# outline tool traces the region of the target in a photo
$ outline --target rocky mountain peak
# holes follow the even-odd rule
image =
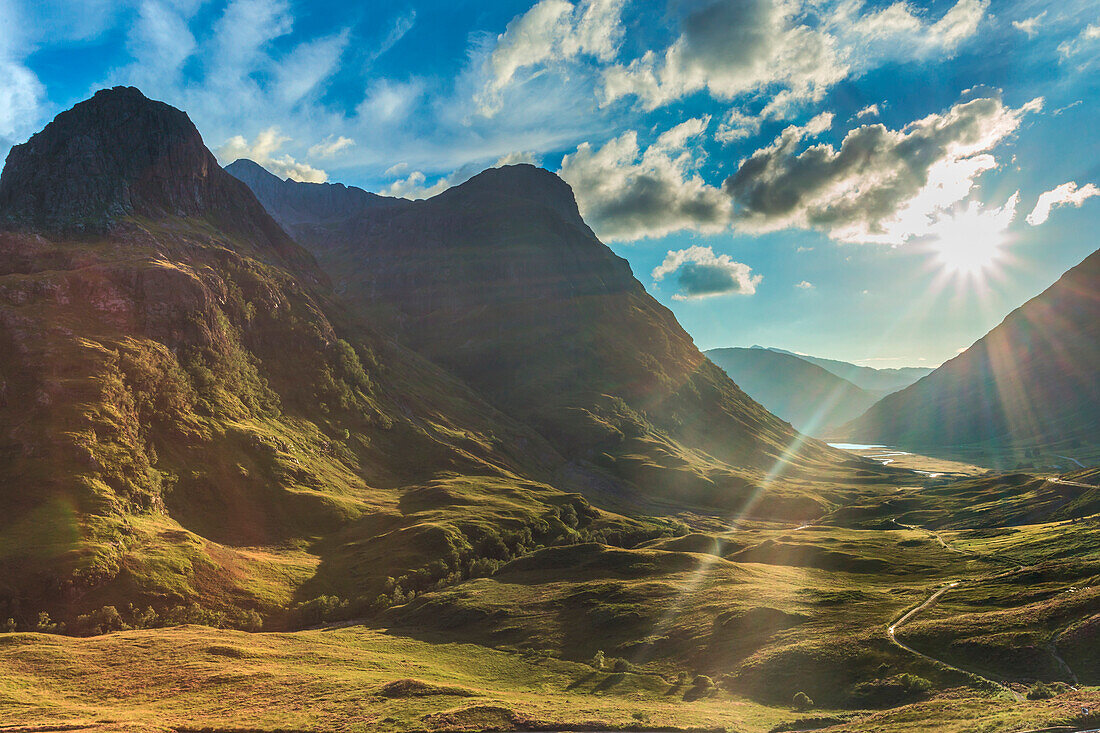
[[[162,102],[149,99],[133,86],[101,90],[87,100],[62,113],[28,141],[12,148],[0,177],[0,228],[70,233],[104,233],[132,215],[158,220],[165,217],[206,217],[221,230],[238,235],[264,253],[296,266],[309,280],[319,276],[314,260],[292,241],[264,209],[248,187],[222,169],[187,114]]]
[[[27,142],[12,149],[0,178],[0,223],[13,227],[68,231],[103,231],[123,217],[134,215],[151,217],[221,215],[236,221],[249,220],[250,228],[269,229],[264,212],[249,191],[221,169],[187,114],[164,103],[148,99],[135,87],[105,89],[61,114]],[[268,238],[279,235],[266,231]]]
[[[483,202],[489,199],[496,199],[498,204],[504,199],[512,199],[518,202],[532,203],[552,209],[570,222],[583,224],[573,192],[570,186],[557,175],[545,169],[529,164],[517,164],[490,168],[474,176],[467,181],[438,195],[437,200],[454,202],[469,197]]]

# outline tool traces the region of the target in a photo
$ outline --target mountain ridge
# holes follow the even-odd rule
[[[351,307],[389,321],[410,345],[463,378],[504,411],[529,421],[565,455],[608,472],[634,485],[659,486],[666,495],[722,495],[721,484],[733,487],[731,496],[743,496],[752,476],[761,476],[793,446],[803,445],[806,460],[842,461],[821,444],[798,437],[794,430],[756,404],[705,358],[669,310],[652,299],[624,261],[599,241],[580,217],[571,189],[554,174],[528,164],[490,169],[430,199],[360,213],[341,224],[316,220],[292,226],[291,234],[316,255]],[[688,446],[694,446],[735,468],[693,468]],[[720,430],[703,428],[710,420],[725,426]]]
[[[877,395],[869,392],[815,364],[796,355],[773,350],[753,347],[749,348],[719,348],[703,352],[751,396],[776,415],[791,422],[797,429],[812,435],[822,435],[860,415],[878,399]]]
[[[848,381],[880,398],[905,387],[933,371],[932,367],[886,367],[880,368],[863,366],[844,361],[813,356],[776,348],[753,345],[752,349],[761,349],[794,356],[816,365],[837,376]]]

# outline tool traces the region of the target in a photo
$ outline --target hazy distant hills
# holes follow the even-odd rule
[[[754,349],[765,349],[769,351],[796,356],[803,360],[821,367],[827,371],[848,381],[878,398],[907,387],[933,371],[932,368],[919,367],[877,368],[861,366],[847,362],[801,354],[770,347],[753,346]]]
[[[813,434],[824,434],[828,428],[840,425],[860,415],[877,400],[877,396],[838,376],[806,358],[782,351],[755,347],[751,348],[720,348],[707,351],[706,355],[757,401],[801,431]]]
[[[1068,271],[1049,288],[1008,315],[1004,321],[964,352],[915,384],[884,399],[845,429],[852,438],[915,446],[970,447],[994,452],[1004,448],[1053,447],[1068,451],[1094,451],[1100,439],[1100,252],[1096,252]]]

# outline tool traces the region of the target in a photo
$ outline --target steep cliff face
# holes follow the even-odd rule
[[[120,87],[104,90],[60,115],[26,143],[12,147],[0,178],[0,228],[86,235],[104,234],[128,217],[158,219],[168,216],[204,218],[222,234],[237,235],[260,256],[292,267],[308,278],[318,276],[309,256],[290,240],[241,182],[221,169],[186,114],[163,103],[149,100],[136,88]]]
[[[1065,451],[1097,449],[1100,432],[1100,252],[1095,252],[1060,278],[1051,287],[1008,315],[1005,320],[971,347],[913,385],[880,401],[846,428],[847,434],[860,439],[895,442],[902,445],[988,448],[993,451],[1009,447],[1055,447]]]
[[[827,447],[798,437],[793,429],[754,402],[702,355],[671,313],[647,294],[625,261],[600,242],[581,218],[570,187],[550,172],[527,165],[491,169],[431,199],[370,207],[340,222],[324,221],[320,213],[289,228],[298,241],[311,250],[354,310],[386,320],[417,350],[456,373],[504,411],[532,425],[576,465],[594,466],[650,498],[740,504],[757,478],[775,466],[789,446],[800,446],[791,456],[795,467],[835,460]],[[304,195],[294,201],[298,213],[310,209]],[[278,215],[280,200],[263,199]]]

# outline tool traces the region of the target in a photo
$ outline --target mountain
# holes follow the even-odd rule
[[[798,430],[811,434],[823,434],[828,428],[841,425],[860,415],[877,400],[877,396],[801,357],[779,351],[755,348],[722,348],[709,350],[704,353],[754,399],[778,416],[789,421]]]
[[[803,360],[816,365],[852,383],[858,387],[879,398],[906,387],[932,372],[932,368],[919,367],[877,368],[856,365],[847,362],[806,355],[771,347],[753,346],[752,349],[760,349],[795,356]]]
[[[632,531],[665,524],[604,517],[580,498],[545,484],[565,461],[540,435],[489,405],[465,384],[342,308],[314,260],[273,221],[246,186],[217,166],[187,115],[128,88],[115,88],[76,105],[11,153],[0,179],[0,498],[0,615],[30,626],[40,610],[69,622],[104,605],[152,607],[156,616],[242,625],[256,612],[277,626],[296,605],[322,595],[366,604],[409,577],[437,558],[447,561],[433,573],[466,573],[488,528],[535,526],[537,542],[572,530],[555,518],[560,503],[584,514],[581,530],[595,522]],[[476,513],[466,510],[462,492],[483,492]]]
[[[582,219],[569,186],[552,173],[526,164],[490,169],[430,199],[412,202],[395,200],[362,208],[340,223],[318,209],[311,220],[300,220],[300,212],[313,210],[314,185],[256,180],[255,167],[239,161],[227,169],[250,183],[266,207],[289,226],[290,233],[316,256],[351,309],[394,328],[414,349],[459,376],[501,410],[532,426],[571,462],[567,470],[590,495],[622,500],[624,496],[736,506],[747,499],[755,482],[778,463],[790,460],[793,473],[840,460],[827,447],[810,440],[796,456],[786,456],[787,448],[802,442],[793,429],[746,396],[724,373],[703,356],[669,311],[647,294],[624,261],[598,240]],[[286,190],[301,194],[288,200]]]
[[[238,235],[252,248],[250,254],[291,267],[312,278],[318,274],[312,259],[275,224],[245,186],[222,170],[185,113],[146,98],[135,88],[119,87],[98,92],[94,97],[57,116],[48,128],[10,151],[0,181],[0,221],[7,228],[94,236],[108,231],[114,223],[124,218],[202,217],[221,230]]]
[[[529,167],[492,171],[430,201],[410,203],[339,186],[270,185],[268,195],[295,203],[300,225],[283,212],[282,222],[323,256],[336,281],[269,214],[246,185],[217,166],[187,115],[129,88],[114,88],[74,106],[10,154],[0,179],[0,459],[0,617],[31,629],[40,611],[88,630],[102,609],[153,609],[140,618],[279,628],[331,616],[370,613],[442,584],[454,584],[538,548],[594,540],[624,547],[683,531],[670,515],[692,505],[776,517],[819,516],[833,504],[828,491],[808,485],[811,468],[839,477],[856,471],[831,449],[802,437],[747,397],[697,351],[670,313],[646,295],[625,263],[599,242],[581,220],[569,188],[555,176]],[[756,489],[775,465],[790,468],[762,497]]]
[[[989,452],[1009,448],[1052,447],[1072,451],[1095,451],[1100,433],[1100,252],[1095,252],[1040,294],[1009,314],[1002,322],[971,347],[913,385],[886,398],[844,429],[850,437],[909,446],[972,447]]]

